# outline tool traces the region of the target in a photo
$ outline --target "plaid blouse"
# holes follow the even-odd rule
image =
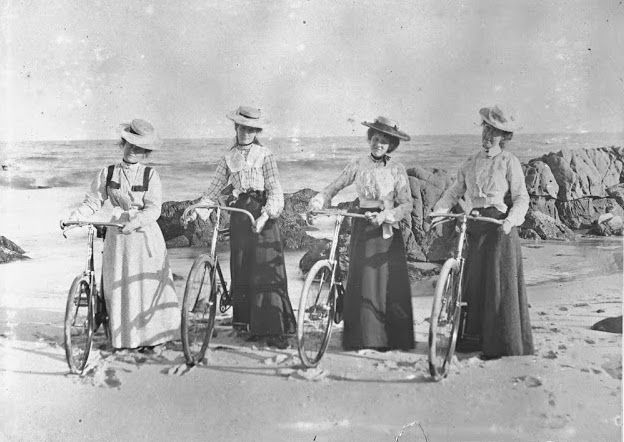
[[[266,191],[267,201],[262,210],[272,219],[278,218],[283,210],[284,204],[283,190],[279,178],[279,174],[275,158],[269,148],[253,143],[250,147],[234,145],[219,162],[213,179],[208,189],[203,195],[202,202],[212,204],[218,199],[220,193],[228,184],[232,184],[234,196],[253,190]]]

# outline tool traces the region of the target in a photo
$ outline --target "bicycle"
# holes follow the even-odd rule
[[[217,303],[221,313],[225,313],[231,304],[231,296],[224,278],[216,251],[218,233],[224,233],[218,229],[222,211],[226,211],[242,213],[249,217],[253,228],[255,220],[252,214],[246,210],[237,208],[217,205],[196,204],[188,207],[182,215],[182,219],[187,218],[190,213],[197,208],[216,209],[216,213],[210,252],[199,255],[195,260],[190,270],[184,292],[181,325],[181,340],[186,363],[191,366],[201,362],[209,345],[214,329]]]
[[[309,368],[316,367],[319,363],[328,345],[335,316],[338,300],[343,298],[345,289],[342,281],[337,274],[338,261],[336,254],[340,229],[343,222],[346,217],[367,219],[364,214],[350,213],[342,211],[317,210],[308,212],[312,214],[336,216],[336,220],[328,259],[319,260],[311,268],[304,283],[299,304],[298,316],[297,339],[299,356],[304,366]]]
[[[444,213],[431,213],[428,217],[437,218],[448,218],[444,220],[436,221],[430,226],[433,228],[454,219],[459,220],[459,236],[453,257],[446,260],[441,269],[433,300],[428,342],[429,346],[429,371],[434,380],[440,380],[448,375],[458,336],[463,336],[464,328],[462,309],[468,305],[462,298],[464,286],[464,270],[465,262],[464,251],[467,244],[467,220],[489,222],[500,225],[503,221],[492,218],[462,214]]]
[[[102,283],[98,291],[94,263],[94,251],[93,242],[97,232],[98,237],[104,238],[104,229],[111,227],[121,229],[124,225],[115,223],[105,222],[83,221],[78,220],[74,221],[61,221],[64,237],[70,228],[88,226],[86,266],[85,270],[74,279],[69,290],[67,299],[64,324],[64,343],[67,362],[71,373],[82,374],[86,365],[92,345],[93,336],[102,324],[107,341],[110,335],[106,305],[102,290]]]

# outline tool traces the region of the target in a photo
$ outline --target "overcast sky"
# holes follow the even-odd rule
[[[241,104],[257,106],[272,123],[264,136],[362,135],[361,121],[383,115],[397,120],[402,130],[412,134],[478,133],[478,108],[498,102],[514,107],[526,132],[624,131],[624,6],[620,0],[552,1],[430,1],[250,0],[192,1],[78,0],[72,1],[0,0],[1,45],[0,62],[0,140],[44,139],[48,140],[114,138],[116,125],[137,117],[149,119],[164,138],[231,137],[234,128],[224,115]]]

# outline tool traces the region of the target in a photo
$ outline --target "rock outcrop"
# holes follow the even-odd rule
[[[29,257],[25,255],[25,251],[13,242],[7,238],[0,235],[0,263],[7,263],[12,261],[30,259]]]

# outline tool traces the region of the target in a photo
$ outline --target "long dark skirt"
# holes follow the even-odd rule
[[[517,230],[514,226],[507,236],[495,224],[479,222],[468,222],[468,245],[465,272],[465,291],[467,304],[466,333],[480,343],[483,354],[490,357],[534,354],[534,350],[524,278],[521,247]],[[479,209],[481,215],[501,219],[506,216],[495,208]]]
[[[232,283],[233,322],[240,325],[249,324],[251,334],[260,336],[289,334],[294,334],[296,330],[296,321],[287,290],[287,279],[282,245],[276,220],[269,219],[260,235],[252,231],[249,218],[245,215],[232,212],[230,223],[230,242],[231,256],[230,266]],[[266,200],[262,197],[256,197],[244,194],[239,197],[234,206],[250,211],[257,219]]]
[[[391,238],[385,240],[382,236],[382,229],[363,219],[354,219],[352,227],[350,249],[350,260],[343,315],[344,325],[343,344],[344,350],[349,350],[365,348],[409,350],[414,348],[413,316],[411,298],[411,289],[407,268],[405,247],[400,231],[396,230]],[[361,214],[371,209],[360,209]]]

